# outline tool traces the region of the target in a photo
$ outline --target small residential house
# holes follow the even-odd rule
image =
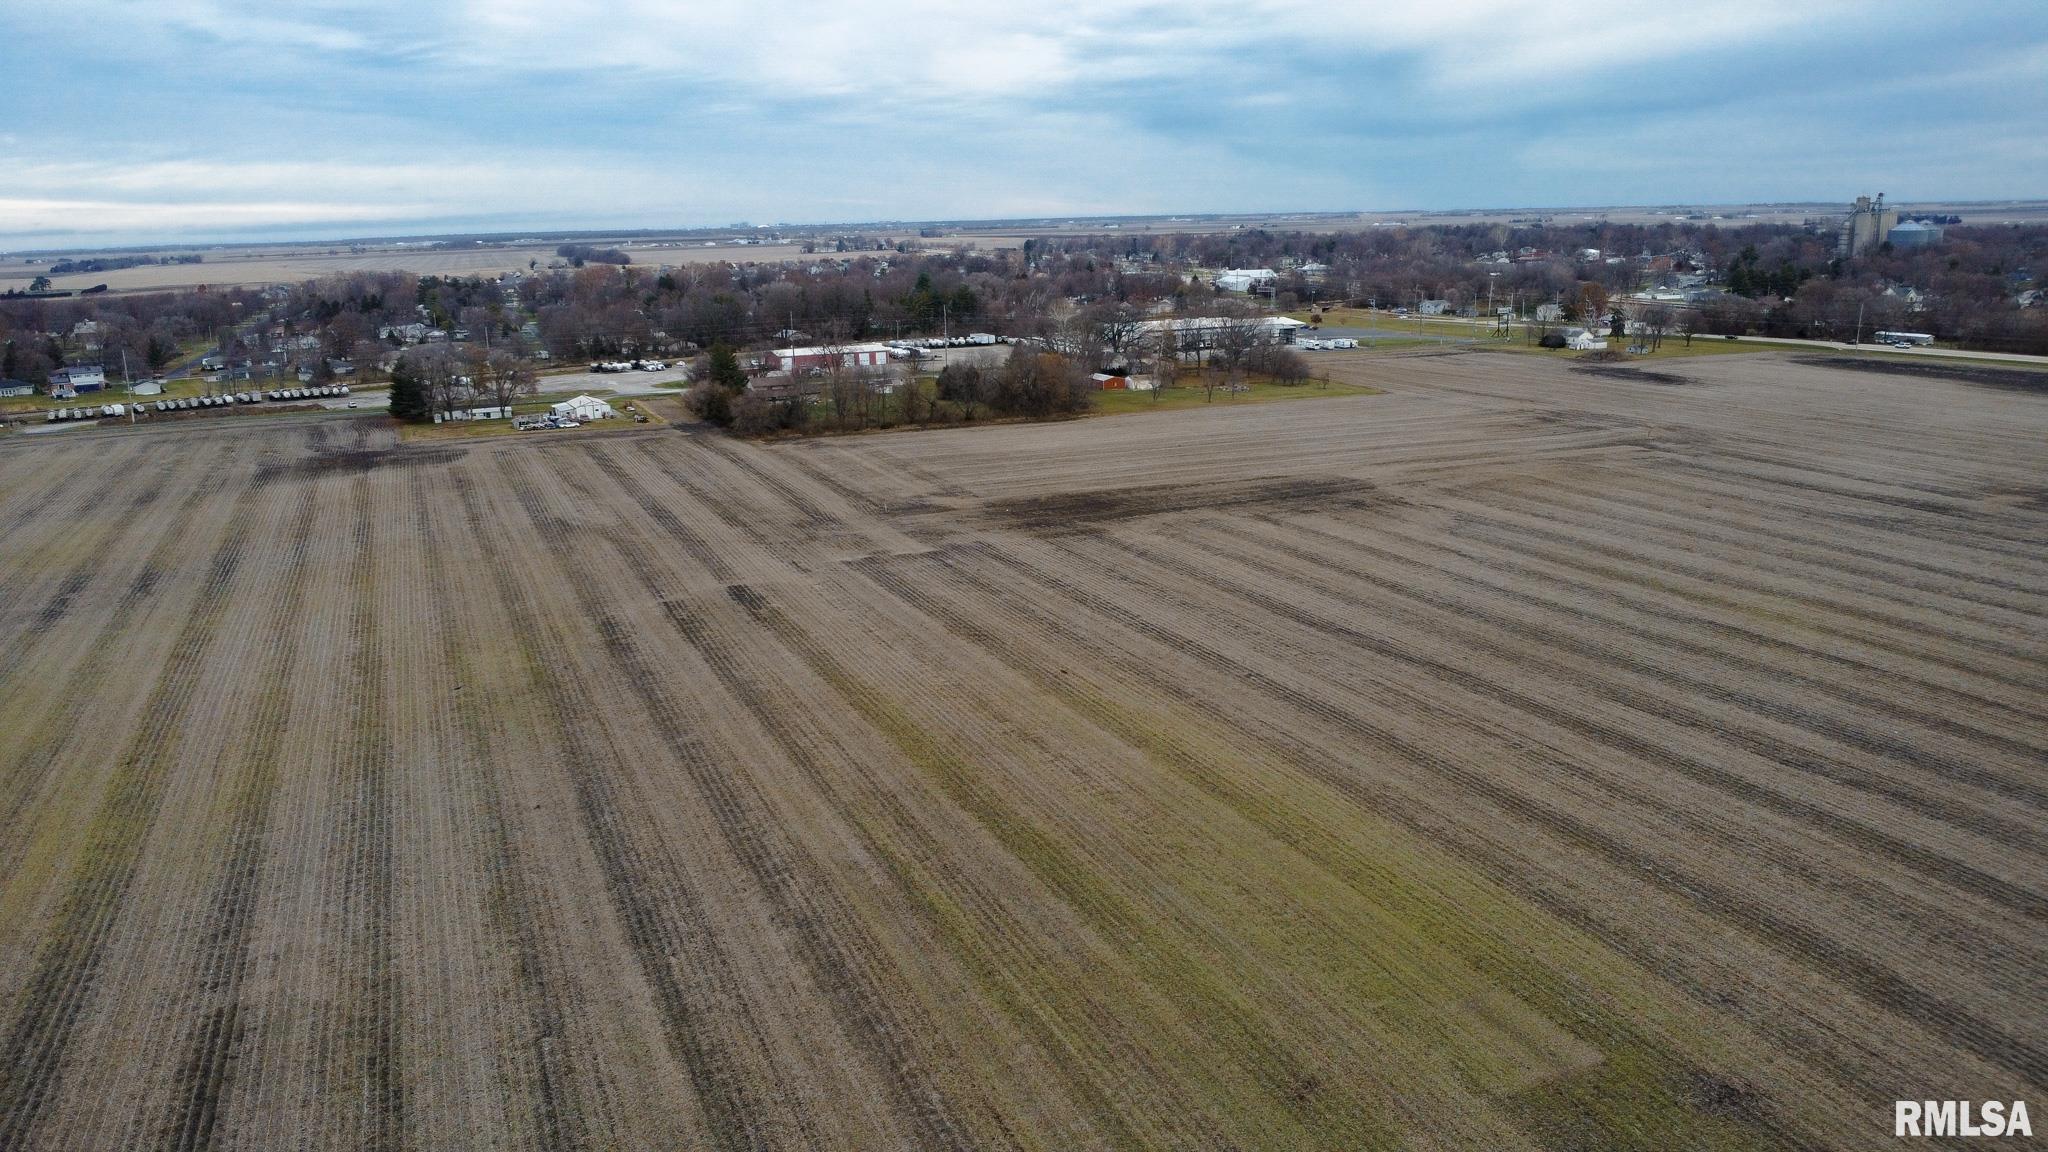
[[[559,418],[573,420],[580,423],[616,417],[617,413],[606,401],[586,395],[579,395],[571,399],[554,404],[550,410]]]
[[[1450,311],[1450,301],[1443,299],[1426,299],[1419,302],[1417,309],[1418,314],[1426,316],[1442,315]]]
[[[59,369],[49,375],[50,394],[70,396],[102,389],[105,385],[104,373],[100,365],[78,365]]]
[[[1534,318],[1537,322],[1546,323],[1554,323],[1560,321],[1563,315],[1562,305],[1555,303],[1539,304],[1534,311]]]
[[[34,386],[28,382],[9,378],[0,378],[0,398],[5,398],[29,396],[34,394]]]
[[[1607,341],[1582,328],[1569,328],[1563,334],[1568,348],[1580,351],[1605,350],[1608,346]]]

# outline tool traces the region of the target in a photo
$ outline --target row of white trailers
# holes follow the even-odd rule
[[[49,423],[106,418],[121,418],[130,414],[143,415],[152,412],[167,412],[254,404],[349,396],[350,387],[331,386],[279,389],[126,404],[116,403],[50,409],[45,419]]]

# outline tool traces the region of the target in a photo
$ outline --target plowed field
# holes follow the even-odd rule
[[[1649,379],[1503,353],[1319,360],[1384,395],[1033,425],[758,445],[678,428],[402,447],[377,423],[344,418],[18,437],[0,444],[0,1148],[986,1148],[1857,1149],[1890,1141],[1893,1098],[2048,1099],[2048,394],[1747,355],[1669,362]]]

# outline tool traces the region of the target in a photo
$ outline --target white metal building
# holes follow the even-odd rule
[[[571,399],[554,404],[550,410],[558,417],[583,422],[615,417],[617,413],[606,401],[586,395],[579,395]]]

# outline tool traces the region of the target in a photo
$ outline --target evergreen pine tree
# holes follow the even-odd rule
[[[402,358],[393,369],[389,397],[389,409],[392,416],[402,421],[416,423],[426,422],[431,416],[431,402],[424,382],[417,377],[406,362]]]
[[[740,366],[732,348],[722,342],[713,345],[710,351],[709,376],[711,382],[733,392],[743,391],[747,386],[748,380],[745,372]]]

